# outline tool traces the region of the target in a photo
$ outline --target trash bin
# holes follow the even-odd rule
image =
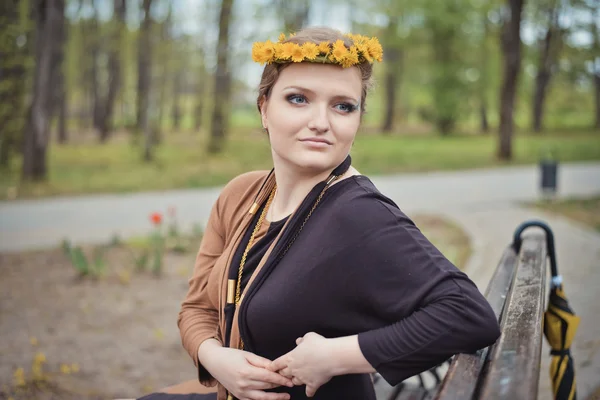
[[[558,172],[558,161],[553,158],[543,159],[540,163],[541,185],[541,190],[544,195],[552,195],[556,194],[557,190]]]

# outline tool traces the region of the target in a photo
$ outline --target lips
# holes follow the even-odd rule
[[[308,138],[300,139],[300,141],[305,142],[310,142],[321,143],[330,145],[333,144],[329,141],[323,138],[317,137],[312,137]]]

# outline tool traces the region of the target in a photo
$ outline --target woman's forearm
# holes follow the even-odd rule
[[[203,365],[206,365],[206,363],[210,358],[210,354],[212,350],[223,347],[221,343],[217,339],[211,338],[202,342],[199,347],[197,352],[198,356],[198,362]]]
[[[332,371],[334,376],[340,375],[351,374],[372,373],[376,371],[364,356],[360,348],[358,340],[358,335],[349,336],[329,339],[330,343],[331,365]]]

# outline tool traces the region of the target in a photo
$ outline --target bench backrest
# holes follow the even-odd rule
[[[547,250],[544,236],[536,235],[528,235],[524,237],[518,256],[511,246],[506,249],[486,290],[485,295],[497,316],[501,327],[502,335],[495,344],[474,354],[460,354],[455,357],[442,383],[433,398],[439,400],[466,399],[537,399],[543,331],[542,325],[543,319],[546,283]]]

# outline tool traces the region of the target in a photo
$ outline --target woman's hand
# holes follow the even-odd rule
[[[268,368],[270,370],[274,372],[278,372],[285,377],[292,378],[292,382],[296,385],[306,384],[306,395],[311,398],[321,386],[329,381],[334,375],[332,362],[334,362],[331,352],[330,340],[313,332],[309,332],[303,337],[296,340],[297,347],[293,350],[273,361]]]
[[[286,393],[274,393],[264,391],[281,386],[293,387],[291,380],[276,372],[266,369],[272,361],[249,352],[236,349],[221,347],[220,344],[203,348],[204,343],[198,351],[202,364],[210,373],[218,381],[232,394],[240,400],[290,400],[290,395]]]

